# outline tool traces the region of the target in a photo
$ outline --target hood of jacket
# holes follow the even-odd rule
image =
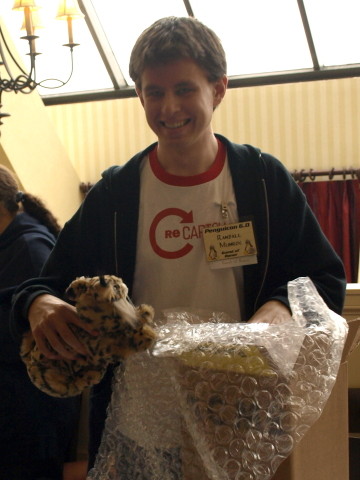
[[[0,236],[0,297],[10,288],[26,278],[25,273],[29,268],[23,264],[24,260],[23,254],[29,243],[36,240],[37,245],[43,244],[47,246],[47,250],[53,246],[55,242],[55,236],[50,233],[48,229],[37,220],[26,213],[19,213]],[[25,278],[21,278],[23,270]]]
[[[46,226],[42,225],[38,220],[26,213],[23,212],[18,214],[0,236],[0,254],[15,242],[21,237],[25,235],[30,236],[36,235],[37,236],[41,236],[52,242],[56,241],[54,235],[50,233]]]

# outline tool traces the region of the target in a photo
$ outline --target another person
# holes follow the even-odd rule
[[[342,310],[345,291],[345,277],[342,263],[323,234],[302,193],[284,166],[274,157],[248,145],[238,145],[213,132],[211,125],[213,113],[224,97],[227,85],[225,52],[216,34],[196,19],[171,17],[159,20],[142,33],[131,52],[130,73],[150,127],[159,139],[124,165],[109,168],[98,183],[91,189],[81,207],[65,226],[40,278],[27,282],[17,294],[14,305],[14,321],[19,332],[30,327],[41,351],[50,358],[73,358],[78,353],[85,353],[84,347],[71,332],[69,325],[73,323],[87,330],[76,314],[74,307],[64,301],[64,289],[78,275],[115,274],[124,279],[134,303],[146,302],[154,306],[159,319],[163,310],[179,307],[185,310],[205,309],[225,312],[235,321],[279,323],[291,318],[286,290],[288,281],[303,276],[310,277],[328,306],[338,314]],[[220,227],[215,239],[229,236],[223,243],[234,241],[232,233],[245,226],[254,250],[251,255],[239,255],[222,262],[216,245],[212,245],[218,255],[210,258],[202,240],[208,227]],[[112,369],[92,392],[90,418],[90,467],[93,462],[99,445],[111,389]],[[311,252],[307,247],[310,238],[312,243]]]
[[[19,342],[15,342],[10,333],[10,323],[11,297],[15,290],[22,282],[39,274],[54,245],[60,229],[58,222],[40,199],[28,193],[20,193],[15,176],[5,166],[0,166],[0,478],[6,480],[62,480],[63,465],[75,431],[78,411],[78,399],[59,400],[45,395],[31,383],[25,367],[19,356]]]

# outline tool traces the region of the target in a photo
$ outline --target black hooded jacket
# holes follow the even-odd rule
[[[54,235],[50,233],[48,229],[37,220],[26,213],[21,213],[16,216],[12,222],[0,236],[0,361],[8,363],[20,361],[18,342],[15,342],[10,333],[9,321],[10,323],[11,299],[12,295],[17,287],[26,280],[38,276],[55,243],[55,239]]]
[[[55,243],[55,238],[44,225],[34,218],[25,213],[19,213],[0,236],[0,406],[0,478],[48,478],[62,479],[63,464],[67,457],[78,419],[79,398],[60,399],[48,396],[32,384],[19,354],[21,336],[13,338],[10,332],[11,297],[16,289],[24,280],[38,276]]]

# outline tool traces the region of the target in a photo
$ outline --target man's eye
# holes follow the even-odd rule
[[[178,95],[185,95],[191,92],[192,90],[193,92],[193,89],[189,87],[182,87],[178,89],[177,92]]]
[[[152,91],[148,91],[146,95],[149,97],[160,97],[162,94],[162,92],[158,90],[150,90]]]

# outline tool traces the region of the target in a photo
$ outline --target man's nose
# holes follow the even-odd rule
[[[172,93],[168,93],[164,96],[163,101],[162,108],[162,112],[167,115],[172,114],[178,110],[179,108],[179,100],[177,96]]]

